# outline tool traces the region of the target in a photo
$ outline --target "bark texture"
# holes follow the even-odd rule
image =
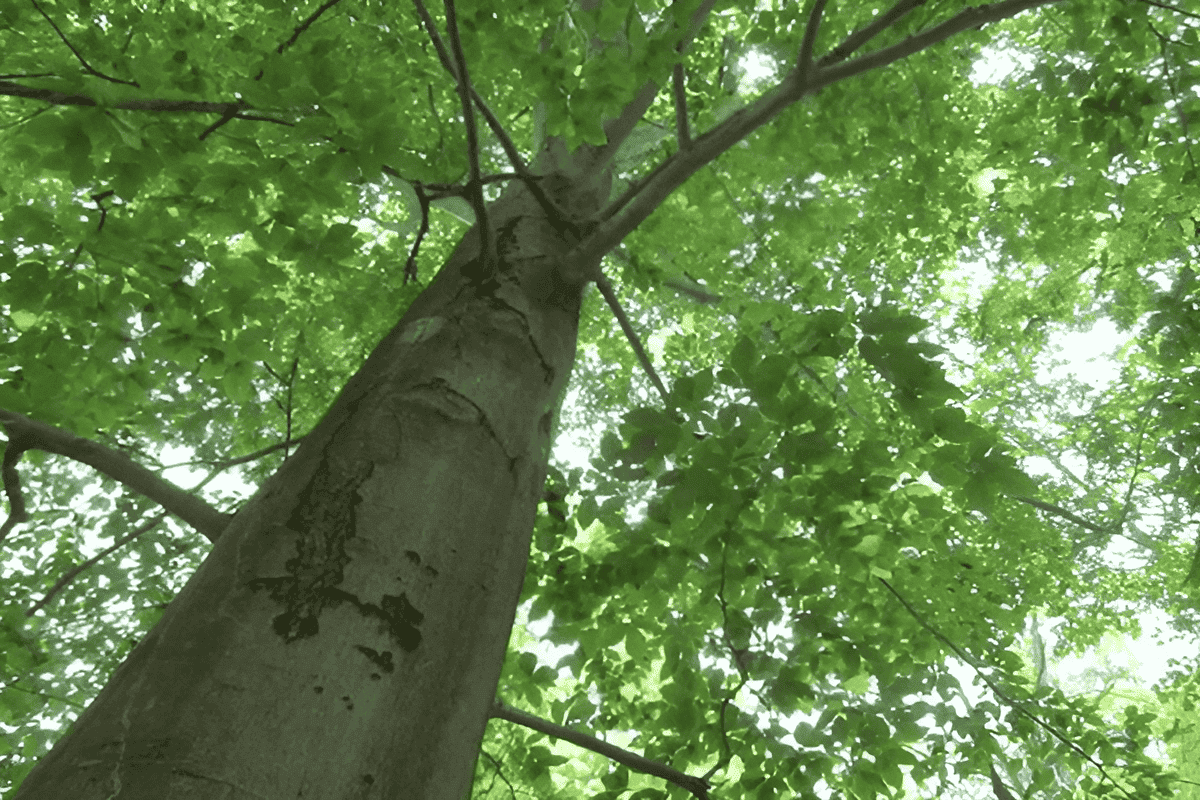
[[[95,800],[407,798],[461,800],[468,790],[514,618],[550,449],[553,424],[574,357],[582,286],[562,282],[562,258],[577,241],[515,182],[488,211],[501,269],[491,280],[478,280],[478,231],[469,231],[444,267],[380,344],[298,450],[234,517],[197,573],[74,726],[23,782],[15,800]],[[545,181],[573,214],[592,213],[608,191],[576,189],[572,174]],[[542,171],[563,167],[544,157]]]

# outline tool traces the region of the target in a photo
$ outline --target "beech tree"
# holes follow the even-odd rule
[[[3,784],[18,798],[697,798],[1054,797],[1179,797],[1198,689],[1193,660],[1151,693],[1097,694],[1051,680],[1054,658],[1138,629],[1136,611],[1157,608],[1188,636],[1198,624],[1187,579],[1198,493],[1200,317],[1194,267],[1200,200],[1192,142],[1200,67],[1196,13],[1162,2],[1003,0],[989,4],[595,0],[561,3],[236,2],[20,0],[0,8],[0,420],[4,428]],[[1109,386],[1044,372],[1057,336],[1105,323],[1126,337]],[[257,487],[251,497],[217,485],[227,472]],[[554,448],[572,440],[592,454],[583,466]],[[183,448],[202,481],[166,460]],[[1056,621],[1057,650],[1044,645],[1044,621]],[[1115,546],[1139,559],[1114,567]]]

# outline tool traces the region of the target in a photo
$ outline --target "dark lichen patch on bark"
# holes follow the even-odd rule
[[[286,562],[287,576],[254,579],[248,586],[252,589],[264,589],[285,608],[273,621],[273,630],[287,642],[314,636],[319,632],[319,616],[325,609],[346,601],[359,605],[354,597],[340,588],[344,569],[350,559],[345,546],[348,539],[356,536],[356,506],[362,501],[357,489],[370,477],[373,467],[369,460],[350,464],[348,469],[333,469],[328,454],[302,494],[302,500],[285,525],[296,534],[295,555]]]

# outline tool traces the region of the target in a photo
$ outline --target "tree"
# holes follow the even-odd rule
[[[443,15],[383,2],[139,4],[31,0],[2,10],[1,406],[12,575],[4,618],[7,722],[21,737],[6,766],[19,798],[593,796],[876,797],[972,774],[997,795],[1171,797],[1171,774],[1147,752],[1152,715],[1132,704],[1117,715],[1032,679],[1015,643],[1030,615],[1065,616],[1072,647],[1129,627],[1123,606],[1159,578],[1182,582],[1188,545],[1176,536],[1145,536],[1156,561],[1126,582],[1097,579],[1104,546],[1134,523],[1146,418],[1172,443],[1176,524],[1194,512],[1194,430],[1180,373],[1195,374],[1194,167],[1187,137],[1197,38],[1194,14],[1162,4],[1001,0],[990,5],[860,4],[846,11],[734,2],[584,0],[578,5],[444,3]],[[1099,309],[1139,335],[1119,397],[1081,397],[1097,413],[1123,407],[1107,441],[1038,438],[1019,416],[1039,403],[1034,366],[1050,334]],[[1130,483],[1123,505],[1021,467],[1066,441]],[[237,465],[259,487],[250,499],[180,489],[163,478],[165,444],[188,447],[214,474]],[[998,275],[980,302],[949,306],[948,275],[966,253],[993,257]],[[550,462],[556,431],[603,427],[592,469]],[[37,719],[88,700],[100,691],[50,751]],[[955,373],[947,348],[958,341],[980,346],[979,373]],[[988,695],[967,707],[951,662],[975,669]],[[91,564],[77,522],[95,524],[112,545]],[[90,496],[82,477],[43,452],[86,463],[104,476]],[[1186,592],[1159,592],[1153,601],[1189,623]],[[566,759],[544,736],[569,737],[600,755]],[[636,729],[630,752],[579,734]],[[538,662],[535,639],[570,648],[554,668]],[[1011,62],[1008,77],[980,80],[985,55]],[[95,676],[69,674],[76,654],[97,665]],[[95,619],[130,599],[132,619]],[[765,84],[745,79],[752,60],[766,64]],[[166,512],[191,528],[162,530]]]

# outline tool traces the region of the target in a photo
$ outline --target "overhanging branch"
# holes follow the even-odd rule
[[[516,709],[497,701],[492,706],[490,717],[503,719],[569,742],[602,755],[633,770],[665,779],[689,791],[697,798],[707,800],[709,785],[703,778],[686,774],[667,765],[646,758],[587,734],[582,733]]]
[[[928,0],[900,0],[891,9],[879,15],[864,27],[852,33],[840,44],[827,53],[823,60],[827,63],[843,61],[865,44],[881,32],[889,28],[914,9],[924,4]]]
[[[631,345],[644,371],[660,394],[666,406],[670,409],[670,401],[665,386],[655,370],[637,334],[634,330],[615,293],[614,289],[605,276],[599,275],[596,282],[598,287]]]
[[[608,142],[598,152],[597,158],[590,168],[594,173],[608,168],[615,157],[621,145],[629,136],[652,104],[659,91],[660,85],[654,78],[642,85],[635,97],[624,107],[617,118],[609,120],[602,125]],[[703,0],[691,16],[679,42],[676,46],[676,52],[682,55],[700,30],[715,4],[715,0]]]
[[[815,42],[820,26],[821,18],[828,0],[815,0],[813,9],[810,14],[802,44],[798,55],[797,64],[801,85],[806,85],[807,77],[811,69]]]
[[[415,8],[444,68],[461,86],[465,85],[474,103],[495,135],[518,176],[526,186],[535,200],[551,218],[561,221],[565,219],[565,215],[551,202],[522,158],[513,141],[495,114],[469,82],[460,80],[460,70],[441,38],[431,17],[422,0],[413,0]],[[477,220],[482,219],[477,208],[476,213]],[[481,243],[483,233],[481,229]]]
[[[580,283],[595,279],[600,260],[656,210],[664,200],[698,170],[806,95],[859,74],[882,67],[928,48],[960,32],[1014,16],[1024,11],[1062,0],[1003,0],[996,3],[965,9],[953,17],[896,44],[843,63],[830,63],[827,57],[817,61],[806,81],[798,67],[791,70],[776,87],[696,139],[689,150],[678,152],[660,164],[623,208],[606,210],[607,219],[567,256],[566,263],[584,265],[591,273],[564,274],[564,280]]]
[[[1056,515],[1094,532],[1102,534],[1108,532],[1108,529],[1090,522],[1057,505],[1026,496],[1012,495],[1013,499],[1039,509]]]
[[[479,249],[484,277],[490,278],[496,269],[495,256],[490,239],[490,229],[487,222],[487,211],[482,189],[479,146],[472,97],[475,92],[471,83],[459,34],[456,11],[453,0],[443,0],[448,35],[454,59],[456,82],[462,108],[467,141],[470,178],[468,186],[470,200],[474,209],[478,225]]]
[[[677,138],[679,149],[683,150],[690,147],[691,140],[688,122],[688,113],[686,101],[686,87],[685,76],[682,62],[676,62],[673,69],[673,86],[676,120]]]
[[[295,125],[289,121],[247,113],[252,107],[242,102],[217,102],[152,98],[123,100],[103,106],[110,109],[161,112],[181,112],[211,114],[225,114],[232,109],[234,118],[268,122],[288,126]],[[84,94],[69,94],[53,90],[26,86],[7,80],[0,80],[0,95],[39,100],[53,105],[98,106],[102,105],[94,98]]]
[[[42,9],[37,0],[29,0],[33,6],[51,26],[60,39],[68,48],[87,72],[92,75],[111,82],[138,87],[138,82],[118,78],[106,74],[94,68],[71,42],[47,12]]]
[[[125,536],[118,539],[111,545],[98,553],[62,574],[52,587],[44,596],[25,611],[25,616],[30,617],[44,607],[78,575],[122,547],[155,527],[165,519],[167,512],[163,511],[143,523]]]
[[[9,410],[0,409],[0,425],[4,425],[9,437],[9,447],[16,447],[20,450],[37,449],[65,456],[88,465],[133,490],[160,504],[163,508],[183,520],[211,541],[215,541],[225,528],[232,516],[216,510],[201,498],[155,474],[119,451]]]

